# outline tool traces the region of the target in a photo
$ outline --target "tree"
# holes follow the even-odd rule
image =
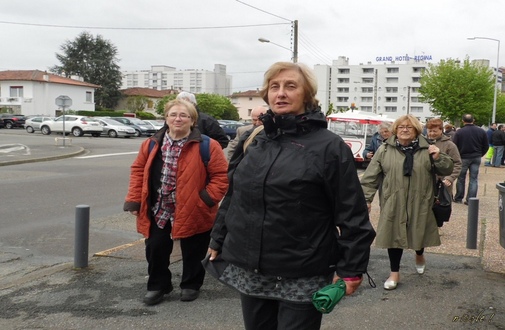
[[[233,105],[229,99],[224,96],[213,94],[201,93],[203,94],[195,94],[197,102],[198,108],[203,112],[212,116],[217,119],[239,119],[238,111]],[[167,95],[158,102],[156,106],[156,111],[159,115],[164,113],[164,108],[166,103],[176,98],[176,95]]]
[[[139,112],[144,110],[148,102],[148,98],[144,96],[129,96],[126,101],[126,106],[129,111],[134,112]]]
[[[440,116],[442,120],[447,120],[456,124],[460,122],[462,115],[469,113],[473,115],[480,124],[488,124],[492,117],[492,108],[494,93],[494,79],[492,71],[488,68],[484,66],[470,63],[467,57],[462,63],[458,60],[451,59],[443,60],[437,65],[430,64],[427,69],[422,72],[420,82],[421,86],[420,90],[422,102],[429,103],[433,108],[432,112]]]
[[[61,64],[50,68],[50,71],[68,77],[72,75],[77,75],[81,77],[87,82],[102,86],[95,91],[95,103],[98,108],[114,108],[121,97],[120,89],[122,77],[118,63],[117,48],[109,41],[104,39],[99,34],[95,37],[87,32],[83,32],[73,41],[68,40],[61,46],[62,54],[56,53],[56,57]]]

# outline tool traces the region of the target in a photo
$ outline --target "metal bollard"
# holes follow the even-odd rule
[[[467,234],[467,238],[466,249],[477,249],[477,238],[478,224],[479,202],[479,198],[468,198],[468,211]]]
[[[74,268],[84,268],[88,266],[88,258],[89,236],[90,207],[87,205],[76,205],[75,228],[75,235],[74,258]]]

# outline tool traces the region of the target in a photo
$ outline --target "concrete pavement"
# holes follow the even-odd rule
[[[378,287],[372,289],[365,280],[357,293],[342,300],[334,311],[323,318],[323,329],[505,329],[505,250],[499,245],[498,192],[494,185],[505,180],[505,169],[482,167],[479,179],[479,229],[477,249],[466,249],[467,205],[454,204],[451,220],[443,227],[442,246],[426,250],[427,267],[424,276],[417,275],[414,266],[414,253],[406,251],[402,260],[401,282],[395,291],[386,291],[381,287],[389,272],[387,253],[381,249],[372,248],[369,272]],[[207,275],[199,300],[187,303],[179,301],[178,285],[181,273],[180,251],[176,248],[172,260],[175,290],[159,306],[147,307],[140,302],[145,292],[147,268],[144,256],[143,240],[98,253],[90,258],[88,268],[75,270],[72,264],[66,263],[3,276],[0,280],[0,329],[135,329],[139,328],[170,329],[243,329],[238,294]],[[77,146],[61,148],[43,147],[31,147],[32,153],[7,160],[0,155],[0,165],[11,165],[23,161],[46,160],[50,157],[72,157],[75,153],[84,152]],[[379,203],[375,200],[371,214],[372,222],[377,225]]]

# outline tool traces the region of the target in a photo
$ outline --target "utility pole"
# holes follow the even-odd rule
[[[298,20],[294,20],[293,25],[293,32],[294,36],[293,43],[293,63],[297,63],[298,61]]]

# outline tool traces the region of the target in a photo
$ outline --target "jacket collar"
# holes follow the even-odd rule
[[[312,109],[306,109],[305,113],[298,115],[277,115],[270,109],[264,114],[260,116],[260,119],[263,123],[265,132],[268,137],[273,138],[283,134],[302,134],[320,128],[327,128],[327,123],[324,115],[321,111],[319,107]]]

